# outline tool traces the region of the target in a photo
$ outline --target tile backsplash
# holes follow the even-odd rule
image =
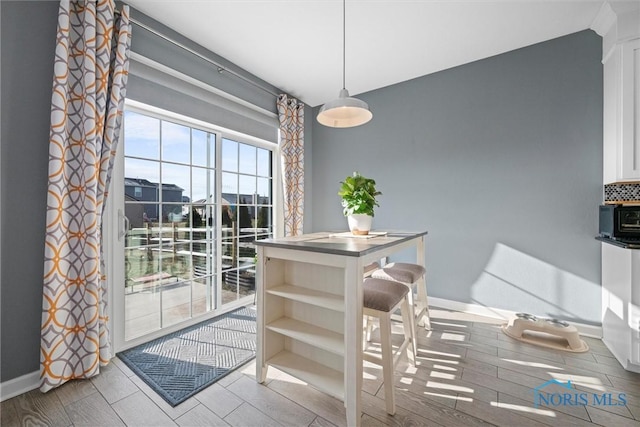
[[[640,181],[634,182],[628,181],[630,182],[619,182],[607,184],[604,185],[604,201],[609,204],[616,203],[633,203],[635,204],[640,203]]]

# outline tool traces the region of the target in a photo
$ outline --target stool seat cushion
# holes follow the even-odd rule
[[[380,279],[393,280],[407,284],[413,284],[422,276],[426,273],[426,269],[422,265],[407,263],[394,262],[388,264],[372,273],[371,277]]]
[[[406,286],[397,282],[382,279],[366,278],[363,282],[363,307],[384,312],[390,312],[407,294],[409,290]]]

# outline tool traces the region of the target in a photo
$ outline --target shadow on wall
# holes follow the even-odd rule
[[[501,243],[497,243],[485,268],[471,288],[471,297],[474,303],[484,306],[529,313],[542,317],[551,317],[579,323],[597,325],[601,323],[601,318],[594,318],[594,313],[599,313],[601,305],[601,284],[592,282]],[[500,301],[495,301],[498,295]]]

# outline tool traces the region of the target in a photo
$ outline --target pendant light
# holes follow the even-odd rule
[[[328,102],[322,106],[317,117],[318,122],[326,126],[337,128],[345,128],[358,126],[366,123],[371,120],[373,116],[366,102],[349,96],[349,92],[346,88],[345,80],[346,34],[346,0],[343,0],[343,88],[339,93],[338,98]]]

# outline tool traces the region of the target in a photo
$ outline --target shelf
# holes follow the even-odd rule
[[[344,401],[344,379],[342,373],[327,367],[304,357],[292,353],[285,350],[277,354],[266,363],[311,385],[319,390],[339,399]]]
[[[341,356],[344,356],[344,335],[304,322],[286,317],[283,317],[266,325],[267,329],[296,340]]]
[[[309,289],[298,286],[286,285],[282,285],[267,290],[267,293],[273,295],[304,303],[321,307],[340,312],[344,312],[344,301],[342,296]]]

